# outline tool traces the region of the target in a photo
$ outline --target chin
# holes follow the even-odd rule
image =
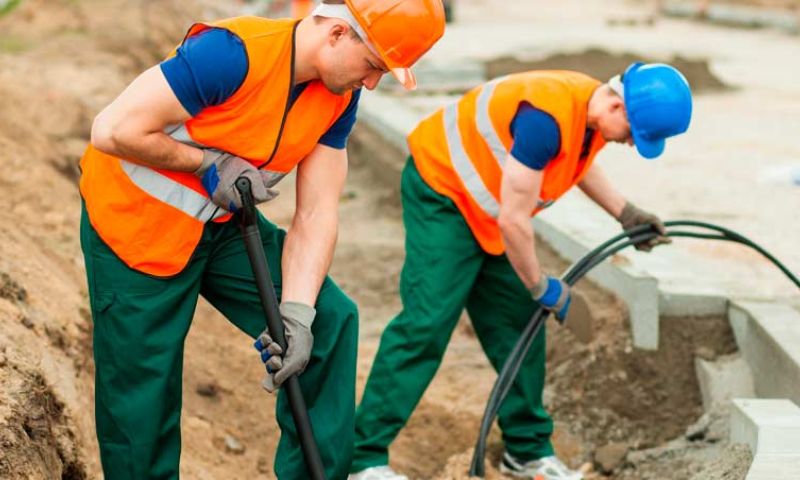
[[[332,84],[323,80],[324,86],[332,93],[336,95],[343,95],[350,90],[349,86],[344,86],[340,85]]]

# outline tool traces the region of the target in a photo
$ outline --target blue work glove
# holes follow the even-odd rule
[[[284,326],[287,345],[286,355],[282,356],[283,350],[271,337],[267,329],[260,335],[254,344],[255,348],[261,352],[261,358],[267,368],[267,375],[262,384],[265,389],[271,393],[278,389],[284,381],[293,375],[302,373],[309,361],[313,344],[313,335],[310,329],[317,311],[312,307],[301,302],[283,302],[280,306],[280,312]]]
[[[271,200],[278,195],[278,191],[268,188],[267,183],[272,177],[271,173],[259,170],[249,162],[241,158],[219,150],[211,149],[205,149],[201,166],[193,173],[200,178],[203,186],[215,204],[230,212],[235,212],[242,207],[241,197],[235,186],[235,182],[239,177],[244,176],[250,180],[253,197],[256,204],[262,203]]]
[[[530,290],[534,300],[554,314],[559,322],[564,323],[572,300],[569,285],[558,278],[547,275],[540,275],[540,281]]]

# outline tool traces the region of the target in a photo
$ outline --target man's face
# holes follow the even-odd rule
[[[629,120],[628,120],[623,100],[615,94],[611,94],[602,115],[598,119],[599,130],[603,138],[608,142],[625,143],[632,146],[633,142]]]
[[[320,54],[320,64],[319,71],[321,80],[330,91],[340,95],[352,90],[363,87],[372,90],[377,86],[383,74],[387,72],[384,62],[380,58],[373,54],[367,45],[351,33],[349,27],[342,25],[336,25],[329,30],[328,40]]]

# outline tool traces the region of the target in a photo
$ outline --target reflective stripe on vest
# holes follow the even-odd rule
[[[507,77],[501,77],[487,83],[482,89],[477,99],[476,110],[476,122],[477,128],[489,147],[495,159],[502,168],[508,153],[495,129],[490,116],[489,109],[489,104],[497,84]]]
[[[219,208],[206,197],[189,188],[162,175],[149,167],[138,165],[124,160],[120,160],[122,168],[134,184],[153,197],[180,210],[184,213],[202,222],[206,222],[230,213],[225,210]]]
[[[443,119],[449,153],[454,169],[471,196],[484,212],[495,219],[499,217],[500,207],[498,201],[487,188],[476,169],[474,164],[464,149],[460,130],[458,126],[459,118],[458,110],[459,102],[454,102],[444,108]],[[478,130],[491,151],[496,162],[502,168],[509,153],[500,139],[491,120],[489,109],[489,104],[497,84],[507,77],[502,77],[489,82],[482,87],[476,102],[475,122]],[[552,200],[546,202],[538,198],[536,207],[540,209],[546,208],[553,204]]]
[[[204,223],[222,217],[231,212],[215,205],[209,198],[182,184],[173,180],[150,168],[120,159],[121,166],[123,170],[134,184],[153,197]],[[207,149],[208,147],[198,143],[190,138],[184,124],[166,129],[169,136],[179,142],[199,148]],[[265,182],[268,188],[278,183],[286,174],[279,172],[265,171],[269,174]]]

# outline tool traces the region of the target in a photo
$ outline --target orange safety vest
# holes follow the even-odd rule
[[[289,109],[289,98],[293,83],[295,20],[275,20],[253,17],[240,17],[209,24],[197,24],[191,27],[186,39],[212,27],[226,28],[244,41],[250,68],[240,88],[225,103],[207,108],[183,124],[168,128],[165,132],[177,141],[200,148],[214,148],[234,154],[273,174],[271,184],[275,184],[312,151],[319,139],[345,110],[352,94],[338,95],[331,92],[319,81],[312,81]],[[199,243],[206,221],[224,222],[230,219],[230,213],[213,204],[197,176],[189,173],[152,168],[106,154],[89,145],[82,159],[80,189],[92,225],[102,239],[122,261],[135,270],[161,277],[177,275],[185,268]]]
[[[581,157],[587,125],[588,102],[600,82],[580,73],[564,71],[532,71],[498,78],[470,91],[458,101],[441,109],[422,121],[408,137],[410,151],[420,175],[433,190],[451,199],[462,214],[483,250],[496,256],[505,251],[498,223],[502,169],[513,143],[510,127],[521,102],[526,102],[551,115],[559,126],[561,141],[560,152],[544,169],[539,202],[532,216],[551,204],[582,179],[605,142],[600,134],[594,133],[587,156]]]
[[[302,18],[310,14],[314,8],[315,4],[314,0],[291,0],[291,16],[294,18]]]

